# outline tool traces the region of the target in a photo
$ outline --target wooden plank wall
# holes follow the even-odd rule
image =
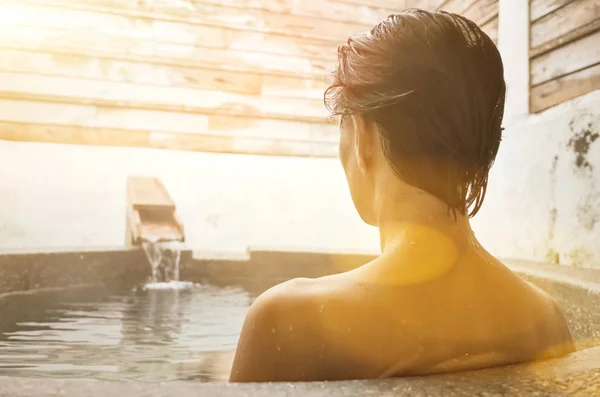
[[[568,100],[600,88],[600,0],[530,0],[530,108],[531,112],[538,112]]]
[[[439,9],[462,15],[470,19],[479,25],[480,27],[494,42],[497,46],[498,40],[498,24],[499,2],[498,0],[444,0],[439,7]]]
[[[303,156],[337,156],[337,126],[329,120],[322,99],[326,78],[335,65],[337,46],[353,33],[365,30],[389,14],[416,5],[435,8],[442,0],[137,0],[3,0],[0,4],[0,139],[119,146],[135,146],[204,151]]]

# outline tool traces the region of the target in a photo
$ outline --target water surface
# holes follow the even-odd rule
[[[253,298],[242,289],[196,286],[185,290],[148,290],[140,289],[113,291],[98,289],[83,289],[0,298],[0,375],[25,376],[82,377],[160,381],[178,379],[227,380],[233,352],[248,308]]]

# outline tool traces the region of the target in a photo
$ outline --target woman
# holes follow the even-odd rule
[[[339,63],[324,99],[333,115],[341,115],[340,158],[346,174],[353,202],[363,221],[380,228],[382,254],[377,259],[349,272],[316,279],[296,279],[273,288],[257,298],[247,315],[230,377],[231,381],[298,381],[359,379],[435,373],[489,367],[566,354],[574,350],[571,335],[561,312],[552,298],[517,276],[481,247],[469,225],[469,218],[479,211],[485,196],[488,174],[501,140],[505,87],[501,57],[491,39],[470,20],[452,13],[411,10],[391,16],[367,33],[355,35],[337,50]]]

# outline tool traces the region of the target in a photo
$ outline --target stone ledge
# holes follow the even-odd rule
[[[132,283],[144,281],[149,275],[149,266],[142,250],[138,248],[113,248],[69,248],[47,251],[37,249],[4,251],[0,252],[0,294],[50,288],[67,287],[85,284]]]
[[[551,264],[514,259],[504,259],[503,262],[514,271],[521,274],[526,274],[530,276],[546,279],[562,283],[572,284],[588,290],[592,292],[600,293],[600,269],[588,268],[581,268],[564,265]]]
[[[178,381],[154,384],[147,383],[65,379],[0,377],[0,397],[31,397],[67,396],[90,397],[111,395],[157,397],[175,396],[264,397],[415,397],[496,396],[542,396],[553,397],[572,396],[591,397],[600,395],[600,347],[580,351],[563,358],[463,373],[378,380],[333,382],[240,384],[202,383],[191,381]]]

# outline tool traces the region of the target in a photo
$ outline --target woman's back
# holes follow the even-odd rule
[[[533,360],[564,354],[573,350],[571,337],[562,314],[551,297],[521,279],[495,260],[470,257],[461,259],[453,270],[441,278],[412,286],[385,286],[360,282],[362,275],[349,273],[314,282],[323,282],[324,300],[333,298],[325,289],[336,291],[328,312],[323,318],[323,335],[334,344],[341,342],[338,351],[343,351],[342,358],[350,351],[356,352],[359,361],[370,362],[371,370],[377,366],[378,377],[423,374],[480,368]]]
[[[263,297],[273,316],[268,322],[267,336],[274,344],[269,351],[262,350],[260,362],[253,370],[263,373],[265,380],[332,380],[373,378],[457,371],[509,364],[561,355],[573,351],[572,340],[564,318],[552,298],[520,278],[481,249],[472,249],[462,254],[455,266],[443,276],[422,283],[397,285],[372,281],[394,279],[394,274],[381,273],[384,258],[349,272],[316,279],[300,279],[278,286]],[[238,361],[232,372],[232,379],[243,381],[247,374],[236,372],[244,364]],[[422,263],[406,264],[394,263],[389,269],[405,266],[422,266]],[[260,376],[253,372],[248,379],[259,380]],[[266,369],[265,355],[273,358]]]

